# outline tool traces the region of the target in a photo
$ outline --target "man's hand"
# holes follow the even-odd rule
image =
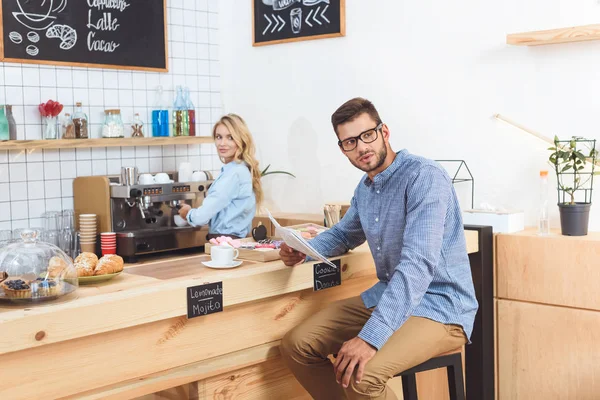
[[[355,379],[358,384],[361,381],[363,376],[365,367],[368,361],[375,356],[377,350],[358,336],[348,341],[344,342],[340,350],[337,355],[334,366],[334,371],[337,383],[341,383],[344,388],[347,388],[349,384],[356,367],[358,367]]]
[[[179,210],[179,216],[185,220],[187,216],[187,215],[191,209],[191,206],[187,204],[182,204]]]
[[[285,265],[289,266],[293,266],[303,262],[307,256],[300,252],[293,249],[284,243],[282,243],[280,249],[280,256]]]

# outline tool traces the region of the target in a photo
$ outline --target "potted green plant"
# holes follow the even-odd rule
[[[596,159],[598,152],[595,147],[596,140],[574,137],[568,140],[560,140],[555,135],[554,146],[547,149],[552,151],[549,158],[550,163],[554,166],[557,178],[558,203],[561,225],[561,234],[571,236],[587,236],[589,220],[589,213],[592,202],[593,179],[595,174]]]

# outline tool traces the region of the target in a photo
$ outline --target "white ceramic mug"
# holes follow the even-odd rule
[[[194,182],[198,182],[207,180],[207,177],[205,172],[203,171],[196,171],[194,172],[193,172],[191,180]]]
[[[154,177],[150,174],[148,174],[144,173],[146,174],[141,174],[139,177],[139,184],[144,185],[152,184],[156,182],[154,182]]]
[[[211,258],[213,262],[221,266],[225,266],[232,265],[235,258],[237,258],[239,254],[239,250],[234,248],[230,246],[211,246]]]
[[[169,175],[166,173],[157,173],[154,177],[155,182],[158,183],[169,183],[170,181]]]
[[[174,222],[176,226],[181,227],[187,226],[188,224],[187,220],[176,214],[174,217]]]

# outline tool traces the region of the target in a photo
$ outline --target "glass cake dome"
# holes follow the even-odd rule
[[[35,230],[24,230],[21,234],[21,240],[0,249],[0,302],[31,302],[51,300],[55,299],[75,291],[78,286],[78,279],[76,270],[70,257],[65,254],[61,249],[54,245],[38,241],[39,232]]]

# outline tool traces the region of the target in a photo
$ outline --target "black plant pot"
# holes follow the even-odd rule
[[[568,203],[558,204],[560,213],[561,229],[562,235],[573,236],[584,236],[588,234],[589,214],[591,203],[577,203],[572,205]]]

